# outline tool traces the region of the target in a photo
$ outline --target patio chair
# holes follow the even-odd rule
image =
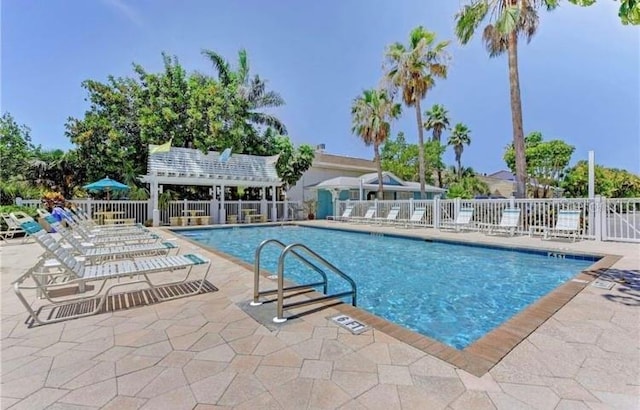
[[[553,228],[549,227],[544,229],[544,233],[543,240],[547,240],[553,237],[568,237],[575,241],[577,240],[580,233],[580,228],[581,210],[559,210],[556,224]]]
[[[458,213],[454,221],[444,221],[440,226],[440,230],[451,229],[457,232],[461,231],[465,228],[471,228],[473,225],[472,219],[474,210],[474,208],[461,208]]]
[[[109,225],[99,225],[87,215],[84,211],[79,208],[70,209],[65,207],[64,210],[70,218],[71,218],[76,222],[85,226],[90,229],[100,229],[104,230],[115,229],[129,229],[136,228],[146,230],[146,229],[142,224],[138,223],[121,223]]]
[[[45,248],[47,252],[55,257],[67,275],[57,276],[60,280],[53,283],[44,282],[36,270],[40,265],[34,266],[12,283],[17,296],[35,323],[39,325],[93,315],[101,311],[113,290],[119,287],[146,284],[156,300],[163,301],[196,294],[202,290],[211,267],[209,260],[197,254],[188,254],[118,261],[97,265],[88,265],[83,261],[77,259],[38,224],[32,220],[22,224],[22,228],[33,236],[39,244]],[[190,283],[187,291],[172,293],[159,291],[157,287],[173,285],[185,284],[190,276],[194,266],[207,265],[205,273],[199,284]],[[153,283],[148,275],[161,272],[170,272],[187,269],[185,277],[180,280],[160,283]],[[27,300],[22,291],[32,289],[37,291],[50,303],[35,310]],[[57,290],[67,289],[77,286],[78,294],[60,297],[52,294]],[[86,292],[86,285],[92,282],[98,282],[93,293]],[[23,282],[30,278],[35,285],[27,285]],[[59,312],[65,312],[61,317],[57,316]],[[107,286],[110,280],[115,280],[111,284]]]
[[[405,227],[405,228],[422,226],[421,225],[425,215],[426,209],[425,207],[419,207],[415,208],[409,219],[397,220],[398,227]]]
[[[6,229],[0,230],[0,240],[5,240],[12,239],[15,235],[15,234],[23,232],[22,228],[11,218],[9,213],[0,213],[0,217],[6,226]],[[26,240],[27,236],[26,234],[23,240]]]
[[[345,221],[351,218],[351,214],[354,208],[354,204],[348,204],[345,208],[345,209],[341,216],[327,216],[327,220]]]
[[[518,208],[508,208],[503,210],[500,222],[498,224],[488,223],[482,223],[477,225],[482,229],[486,229],[486,234],[490,235],[498,233],[506,233],[511,236],[515,235],[516,229],[518,228],[519,224],[521,210]]]
[[[104,233],[101,235],[96,235],[77,225],[71,230],[65,227],[51,215],[44,218],[54,229],[62,235],[73,235],[78,234],[83,242],[92,243],[96,245],[117,245],[115,244],[126,245],[136,243],[150,243],[157,242],[161,237],[149,232],[133,233],[126,231],[119,231]],[[26,222],[35,222],[31,217],[22,212],[18,211],[10,214],[12,219],[21,226]]]
[[[105,261],[117,259],[136,258],[148,256],[163,256],[167,255],[173,250],[178,251],[179,246],[171,242],[165,241],[155,243],[107,246],[97,246],[93,243],[80,241],[79,239],[69,234],[64,234],[60,239],[67,244],[72,253],[83,257],[92,263],[101,263]]]
[[[400,206],[393,206],[389,211],[386,217],[382,218],[374,218],[376,222],[380,224],[389,223],[394,223],[397,219],[398,216],[400,212]]]
[[[353,217],[349,218],[350,223],[352,221],[358,223],[366,223],[374,220],[377,211],[377,207],[375,205],[369,207],[364,216],[360,217]]]

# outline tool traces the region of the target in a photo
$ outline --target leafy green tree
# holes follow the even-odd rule
[[[570,161],[575,148],[560,140],[543,141],[542,133],[538,132],[531,132],[525,139],[525,152],[527,164],[527,175],[528,183],[531,185],[534,197],[547,197],[548,192],[551,187],[559,185],[560,180]],[[515,166],[515,155],[513,145],[509,145],[505,150],[504,159],[509,168],[513,170]]]
[[[388,139],[390,132],[390,121],[399,117],[401,110],[400,105],[395,103],[385,90],[366,90],[353,101],[351,110],[352,118],[352,132],[362,139],[367,146],[373,145],[374,153],[374,161],[376,164],[378,175],[378,198],[382,199],[383,191],[383,183],[382,168],[379,147]]]
[[[267,91],[266,86],[266,82],[257,75],[250,77],[250,68],[246,50],[241,49],[238,54],[238,65],[235,72],[231,67],[228,61],[223,58],[220,54],[210,50],[203,50],[202,54],[210,60],[217,73],[218,78],[222,85],[228,87],[234,83],[237,87],[237,96],[246,104],[247,114],[247,120],[251,123],[256,125],[274,128],[278,133],[286,135],[287,131],[285,126],[279,119],[274,116],[260,111],[266,108],[272,108],[281,106],[285,104],[284,99],[277,93],[273,91]]]
[[[448,145],[453,146],[455,157],[458,167],[458,174],[461,178],[462,174],[461,156],[464,150],[464,145],[470,145],[471,140],[470,135],[471,130],[465,125],[461,123],[457,123],[454,127],[452,132],[448,140]]]
[[[29,161],[28,168],[25,174],[25,178],[34,185],[50,191],[60,192],[66,198],[72,198],[75,190],[79,188],[84,180],[83,168],[79,163],[77,152],[74,150],[64,151],[59,149],[51,150],[44,150],[37,148],[35,152],[35,158]]]
[[[620,6],[618,14],[621,20],[622,24],[626,25],[630,24],[635,25],[640,25],[640,0],[620,0]],[[572,3],[582,6],[589,6],[595,3],[597,0],[568,0]]]
[[[446,78],[448,57],[447,48],[449,41],[436,42],[436,33],[427,30],[420,26],[411,31],[408,46],[398,42],[391,45],[386,49],[385,77],[394,90],[400,90],[404,103],[410,107],[415,107],[418,133],[418,155],[421,197],[425,197],[425,163],[424,142],[421,103],[428,91],[434,87],[437,78]]]
[[[419,181],[418,148],[417,144],[411,144],[407,143],[403,133],[399,133],[396,139],[388,139],[381,147],[381,162],[383,170],[391,172],[406,181]],[[434,170],[443,169],[444,165],[441,160],[445,147],[434,141],[425,142],[425,156],[426,160],[425,179],[426,183],[433,184],[433,178]]]
[[[276,168],[279,176],[285,184],[284,188],[287,190],[301,178],[303,173],[311,167],[315,155],[313,147],[307,144],[302,144],[296,150],[289,137],[280,135],[275,137],[274,144],[274,151],[280,155],[276,164]]]
[[[610,198],[627,198],[640,197],[640,177],[625,170],[623,170],[595,165],[595,194]],[[588,197],[588,162],[584,160],[576,162],[576,165],[567,170],[562,181],[561,185],[564,191],[564,195],[568,197]]]
[[[441,142],[442,135],[443,131],[449,129],[450,121],[448,111],[442,104],[434,104],[431,109],[425,112],[426,120],[424,126],[427,131],[432,130],[432,141]],[[442,187],[443,183],[442,178],[442,167],[437,167],[438,179],[438,186]]]
[[[24,175],[28,165],[29,160],[33,157],[35,148],[31,142],[30,129],[24,125],[18,125],[10,113],[4,113],[0,119],[0,162],[2,165],[0,168],[0,183],[4,183],[12,179],[19,178]]]
[[[447,193],[447,198],[454,198],[471,199],[478,195],[486,195],[490,194],[489,186],[478,178],[474,170],[470,167],[462,168],[462,170],[457,169],[455,166],[451,166],[445,176],[446,184],[448,188]]]

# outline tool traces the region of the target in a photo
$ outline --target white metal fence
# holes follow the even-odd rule
[[[117,212],[117,219],[133,219],[138,223],[143,223],[153,218],[150,212],[150,200],[135,201],[103,200],[93,200],[83,199],[70,201],[76,206],[82,209],[89,215],[94,217],[101,212]],[[219,223],[219,202],[209,201],[199,201],[181,200],[179,201],[171,201],[160,210],[160,222],[164,225],[168,225],[177,218],[191,217],[206,224]],[[224,201],[224,208],[228,221],[230,216],[236,216],[238,222],[246,221],[247,214],[259,214],[266,215],[267,219],[271,221],[271,210],[274,202],[268,201]],[[278,221],[302,219],[302,215],[295,211],[303,206],[299,202],[279,201],[276,205]],[[22,200],[22,205],[36,208],[42,205],[40,200]]]
[[[517,234],[528,234],[531,227],[538,226],[554,227],[559,210],[577,210],[581,212],[580,224],[581,236],[586,239],[591,239],[640,243],[640,198],[618,198],[612,199],[596,197],[595,199],[579,198],[535,199],[522,199],[442,200],[338,201],[334,213],[337,217],[342,214],[347,204],[353,205],[352,216],[364,216],[370,207],[375,207],[377,218],[384,218],[392,207],[399,207],[400,211],[397,219],[408,220],[416,208],[426,208],[425,215],[419,225],[437,228],[442,224],[454,220],[460,208],[474,208],[472,221],[478,224],[499,222],[504,208],[515,207],[521,209],[520,222],[517,230]],[[99,212],[119,212],[122,219],[133,219],[140,224],[152,218],[149,212],[150,204],[148,200],[137,201],[103,200],[73,200],[72,202],[91,216]],[[219,223],[218,202],[181,200],[169,202],[167,206],[160,210],[160,219],[162,224],[170,224],[173,218],[188,216],[196,216],[205,218],[207,223]],[[254,201],[224,201],[224,207],[228,222],[230,216],[234,216],[238,223],[246,221],[249,214],[262,214],[271,219],[272,202]],[[302,219],[306,218],[301,202],[276,202],[277,221]],[[22,205],[36,207],[41,205],[40,200],[23,200]]]
[[[376,208],[376,218],[384,218],[392,207],[399,207],[400,211],[397,219],[408,220],[415,209],[426,208],[425,216],[419,224],[427,227],[439,228],[444,223],[454,221],[460,208],[474,208],[471,229],[478,225],[499,223],[505,208],[517,208],[521,209],[519,225],[516,230],[516,234],[527,235],[533,227],[554,227],[560,210],[580,210],[580,236],[585,239],[591,239],[640,243],[640,198],[611,199],[596,197],[595,199],[579,198],[533,199],[498,199],[464,200],[459,199],[445,200],[436,199],[430,200],[358,201],[338,201],[334,216],[341,216],[348,204],[354,207],[351,216],[362,217],[370,207]]]

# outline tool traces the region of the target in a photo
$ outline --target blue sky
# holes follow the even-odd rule
[[[425,109],[438,102],[447,106],[455,122],[462,121],[472,130],[472,144],[463,151],[463,164],[485,173],[505,168],[502,156],[504,146],[512,140],[506,57],[489,59],[478,37],[464,48],[453,37],[453,17],[461,2],[412,0],[285,1],[131,0],[68,0],[30,1],[2,0],[2,69],[1,112],[10,112],[18,122],[30,126],[34,143],[50,148],[67,148],[72,146],[63,134],[67,117],[81,117],[88,106],[80,83],[86,79],[105,80],[108,75],[123,76],[132,75],[131,62],[141,63],[150,72],[161,69],[161,51],[175,55],[188,70],[213,72],[199,51],[204,48],[213,49],[234,61],[238,49],[247,48],[253,72],[267,79],[271,88],[281,93],[288,104],[275,112],[284,120],[295,143],[326,144],[328,152],[370,158],[373,154],[350,132],[350,105],[355,96],[379,83],[385,46],[395,41],[406,41],[410,30],[419,24],[437,33],[441,39],[451,39],[452,63],[447,81],[441,81],[422,103]],[[597,6],[582,9],[565,2],[554,13],[542,13],[539,31],[531,44],[520,47],[520,69],[525,132],[540,130],[546,139],[560,138],[577,147],[572,162],[585,158],[589,149],[595,150],[597,163],[640,172],[640,40],[638,27],[622,26],[616,15],[617,2],[600,0]],[[411,142],[417,141],[414,109],[405,109],[402,119],[393,124],[394,134],[402,130]],[[454,163],[451,149],[445,156],[446,163]]]

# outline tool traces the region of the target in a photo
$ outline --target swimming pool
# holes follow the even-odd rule
[[[336,230],[293,226],[184,230],[176,232],[200,243],[253,264],[255,248],[265,239],[277,238],[287,244],[301,242],[317,252],[356,281],[358,288],[358,307],[458,349],[463,349],[593,263],[597,257],[551,257],[542,252],[512,250],[366,234]],[[293,258],[287,258],[285,278],[303,283],[317,280],[317,274]],[[281,249],[268,245],[263,251],[261,259],[263,269],[275,272]],[[329,293],[348,290],[346,283],[333,275],[329,275]]]

